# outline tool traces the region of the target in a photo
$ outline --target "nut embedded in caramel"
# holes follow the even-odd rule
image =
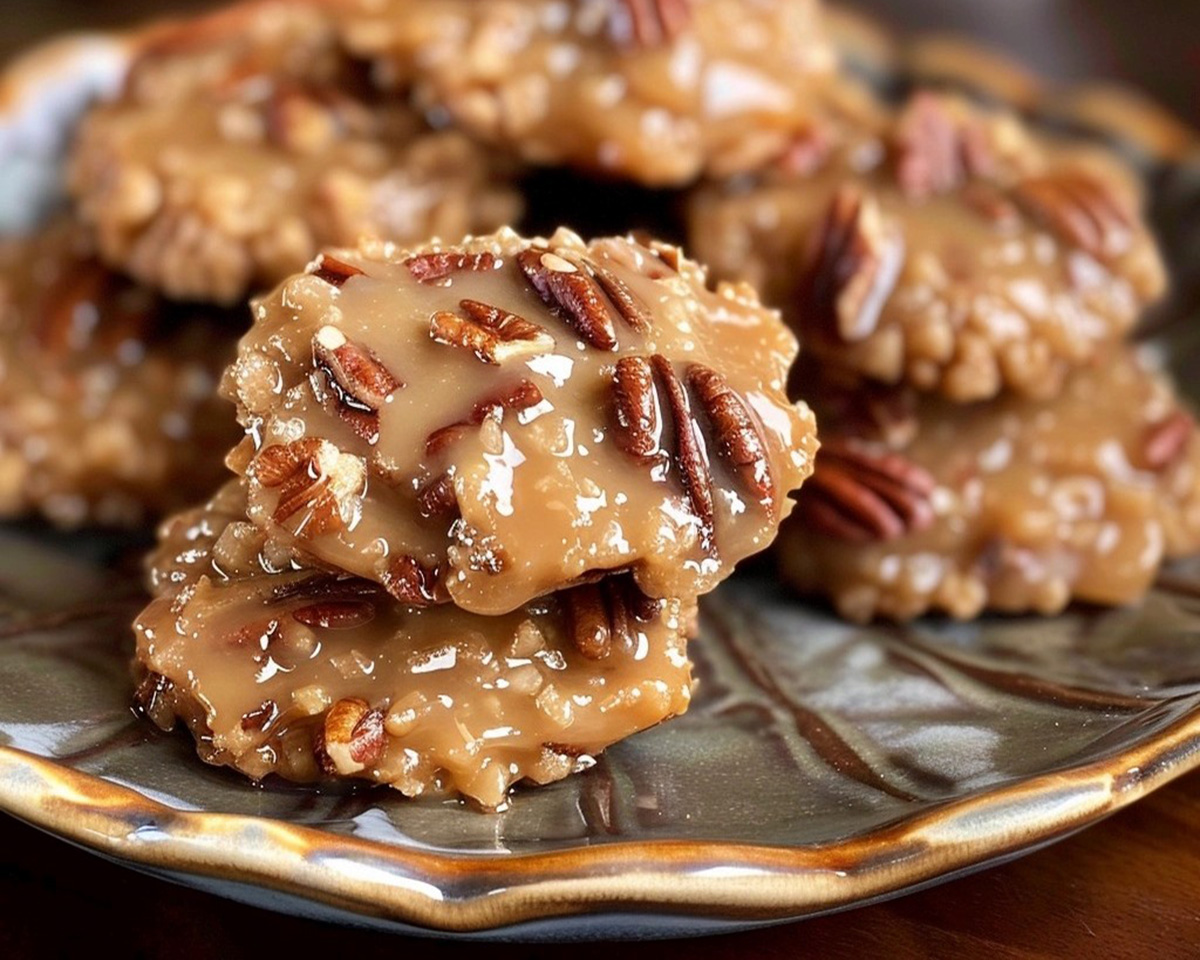
[[[934,610],[969,619],[985,609],[1056,614],[1072,599],[1104,604],[1132,603],[1145,593],[1164,559],[1200,550],[1200,446],[1194,422],[1167,381],[1130,347],[1123,347],[1103,363],[1070,374],[1059,397],[1041,402],[1009,395],[981,404],[959,405],[928,396],[915,404],[916,431],[899,440],[840,415],[841,404],[826,406],[821,391],[814,397],[826,436],[813,475],[799,494],[797,507],[775,548],[784,577],[804,592],[828,595],[842,615],[857,621],[877,616],[903,620]]]
[[[209,504],[170,520],[150,564],[155,598],[137,619],[138,701],[153,721],[167,730],[181,719],[192,729],[202,758],[260,778],[272,773],[300,782],[346,776],[390,785],[410,796],[442,791],[458,791],[490,809],[504,806],[510,786],[523,779],[545,784],[591,765],[594,755],[618,740],[686,710],[693,689],[684,631],[695,611],[677,600],[653,601],[641,594],[628,575],[614,576],[526,604],[507,614],[485,618],[447,604],[424,610],[400,603],[377,584],[325,570],[297,567],[275,572],[263,533],[244,522],[246,481],[234,481]]]
[[[493,228],[518,216],[521,200],[488,154],[457,130],[430,130],[401,97],[377,95],[368,84],[366,65],[348,56],[337,40],[328,4],[251,3],[163,30],[132,63],[123,91],[114,100],[94,106],[84,118],[71,148],[68,181],[81,220],[94,231],[100,254],[108,263],[169,296],[232,304],[304,267],[322,246],[355,243],[363,234],[407,241]],[[334,263],[324,268],[332,281]]]
[[[826,122],[823,151],[797,172],[783,161],[752,176],[699,187],[690,199],[690,244],[718,277],[749,281],[798,331],[808,356],[860,378],[886,385],[906,385],[962,402],[984,400],[1010,390],[1043,400],[1057,394],[1070,370],[1101,359],[1165,288],[1165,273],[1152,233],[1139,214],[1139,189],[1117,158],[1095,147],[1059,144],[1028,129],[1014,115],[969,104],[951,95],[920,92],[893,117],[853,108]]]
[[[256,304],[256,325],[244,339],[226,385],[253,440],[243,471],[249,482],[249,516],[280,549],[380,583],[406,604],[452,601],[473,613],[497,614],[609,571],[628,570],[644,592],[655,597],[695,596],[713,587],[740,559],[765,547],[791,506],[787,495],[807,477],[815,444],[811,414],[788,401],[783,390],[796,343],[777,318],[742,287],[706,288],[703,272],[666,246],[613,237],[587,244],[565,230],[546,240],[526,240],[506,231],[458,245],[406,252],[381,244],[324,258]]]

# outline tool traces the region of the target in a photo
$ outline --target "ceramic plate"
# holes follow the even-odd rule
[[[273,908],[408,931],[486,937],[637,936],[711,932],[841,909],[938,881],[1058,840],[1200,764],[1200,564],[1172,568],[1142,606],[1116,611],[1078,609],[1058,618],[1002,618],[966,625],[934,620],[906,628],[848,626],[785,595],[762,572],[745,571],[703,604],[701,635],[692,646],[701,688],[688,715],[610,749],[591,771],[547,787],[518,791],[509,810],[492,816],[447,799],[405,800],[383,789],[319,791],[273,783],[258,786],[200,762],[187,735],[162,735],[130,712],[131,619],[138,606],[136,554],[145,545],[126,538],[62,536],[31,526],[0,529],[0,809],[130,865]],[[34,186],[0,197],[0,224],[28,223],[51,198],[38,188],[80,102],[119,77],[123,46],[93,40],[36,57],[0,86],[0,175],[23,170]],[[1184,277],[1200,190],[1186,157],[1191,137],[1136,108],[1125,141],[1153,183],[1162,227]],[[1200,327],[1166,319],[1158,338],[1184,384],[1200,385]],[[1173,316],[1186,314],[1188,284],[1182,285]],[[944,69],[946,60],[925,51],[920,64]]]

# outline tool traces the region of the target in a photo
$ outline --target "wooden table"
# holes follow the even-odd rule
[[[661,960],[686,951],[692,960],[723,958],[968,958],[1200,958],[1200,773],[1193,773],[1102,823],[1026,858],[892,901],[831,916],[734,935],[673,943],[652,942],[618,945],[622,960]],[[191,958],[337,957],[341,960],[452,957],[464,950],[463,945],[332,926],[269,913],[138,874],[73,847],[0,815],[0,958],[79,957],[84,943],[111,944],[122,956],[184,960]],[[559,958],[563,947],[552,945],[469,945],[464,949],[500,960]],[[613,943],[571,945],[570,960],[611,960]]]

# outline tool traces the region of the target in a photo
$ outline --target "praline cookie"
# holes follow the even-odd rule
[[[407,795],[456,790],[489,808],[503,807],[509,787],[519,780],[548,783],[588,766],[609,744],[687,710],[692,684],[684,631],[695,613],[678,601],[652,601],[625,575],[532,601],[503,616],[483,617],[446,605],[429,609],[403,606],[374,583],[327,570],[291,567],[276,572],[262,531],[245,520],[245,481],[229,483],[207,506],[183,514],[166,524],[150,570],[156,598],[137,619],[138,702],[164,730],[181,720],[192,730],[203,760],[233,767],[256,779],[274,773],[295,781],[353,777],[390,785]]]
[[[220,457],[238,435],[231,407],[215,395],[221,372],[232,356],[241,318],[210,307],[174,304],[108,271],[95,257],[89,241],[76,225],[59,220],[32,236],[0,241],[0,514],[11,517],[37,511],[59,526],[72,527],[88,523],[133,525],[205,495],[222,476]]]
[[[434,115],[447,116],[472,134],[538,164],[562,164],[609,173],[653,186],[683,184],[703,173],[722,175],[752,168],[781,151],[796,132],[806,129],[819,109],[819,91],[836,63],[814,0],[494,0],[358,0],[357,11],[343,18],[347,46],[376,62],[377,75],[399,89],[412,88],[416,101]]]
[[[878,403],[867,411],[865,394],[825,396],[816,401],[822,420],[822,448],[814,470],[776,547],[782,575],[802,592],[829,595],[841,615],[861,622],[877,616],[903,620],[934,610],[969,619],[984,610],[1054,614],[1073,599],[1100,604],[1124,604],[1138,599],[1147,591],[1164,559],[1200,550],[1200,445],[1195,422],[1164,377],[1131,347],[1120,347],[1110,359],[1070,373],[1059,397],[1045,402],[1007,395],[985,403],[962,405],[927,396],[914,402],[907,430]]]
[[[338,3],[254,3],[160,31],[133,62],[121,95],[93,108],[83,120],[72,149],[68,180],[81,219],[91,228],[106,262],[172,297],[232,303],[303,268],[322,245],[353,244],[365,234],[408,242],[495,228],[518,215],[521,201],[484,151],[458,132],[429,130],[400,99],[371,93],[365,66],[350,59],[337,43],[333,22]]]
[[[1057,394],[1070,370],[1091,361],[1127,334],[1145,307],[1163,292],[1166,277],[1154,239],[1141,216],[1139,186],[1115,158],[1094,148],[1052,142],[1024,126],[1018,118],[947,95],[922,92],[893,118],[878,124],[842,120],[797,143],[792,153],[768,172],[698,189],[690,201],[690,246],[718,277],[750,281],[770,304],[779,305],[804,342],[806,353],[866,379],[886,384],[906,384],[959,401],[981,400],[1008,389],[1038,399]]]
[[[816,429],[807,406],[788,402],[784,384],[797,347],[793,335],[747,288],[722,284],[710,290],[703,270],[669,246],[617,237],[585,242],[567,230],[533,241],[506,230],[491,236],[404,251],[386,244],[329,254],[255,304],[255,321],[225,382],[248,436],[229,463],[248,480],[249,516],[280,550],[381,583],[399,600],[412,605],[449,601],[478,614],[504,614],[544,594],[625,569],[651,597],[695,597],[728,575],[739,560],[766,547],[792,506],[788,496],[810,473]]]

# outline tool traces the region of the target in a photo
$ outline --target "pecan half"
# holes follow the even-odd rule
[[[466,317],[461,317],[448,311],[439,311],[430,318],[430,336],[437,342],[470,350],[481,361],[492,364],[500,364],[511,358],[549,352],[556,346],[553,337],[540,325],[495,306],[465,298],[459,305]]]
[[[326,714],[315,752],[322,769],[330,775],[347,775],[359,772],[376,762],[382,754],[386,738],[384,726],[384,711],[378,708],[372,709],[366,701],[359,698],[344,698],[333,704]]]
[[[1132,242],[1134,216],[1125,198],[1118,195],[1112,183],[1081,171],[1062,171],[1024,179],[1016,187],[1013,195],[1016,202],[1063,239],[1097,258],[1106,259],[1120,256],[1128,250]]]
[[[615,366],[613,377],[614,439],[622,451],[639,458],[647,459],[659,455],[662,424],[652,366],[646,357],[623,357]]]
[[[271,519],[282,524],[297,514],[303,514],[293,530],[298,536],[313,537],[341,528],[344,524],[351,500],[363,491],[366,476],[365,465],[360,458],[342,452],[329,441],[311,437],[263,448],[252,462],[250,469],[254,478],[265,488],[278,488],[278,500]]]
[[[771,519],[775,516],[775,485],[765,439],[758,421],[743,398],[731,389],[723,377],[715,371],[700,364],[692,364],[688,371],[687,380],[709,422],[719,455],[729,463],[743,484],[762,505]]]
[[[314,382],[314,391],[320,399],[327,391],[333,395],[338,414],[362,439],[375,444],[379,434],[378,412],[392,394],[403,387],[404,383],[395,377],[371,351],[348,340],[338,327],[327,325],[319,329],[313,339],[313,364],[325,383]]]
[[[352,277],[358,275],[364,275],[364,271],[359,268],[324,253],[311,274],[335,287],[339,288]]]
[[[931,497],[937,483],[928,472],[897,453],[876,451],[865,445],[847,439],[833,438],[824,441],[818,455],[814,471],[797,498],[797,512],[807,526],[816,532],[839,539],[860,542],[889,540],[927,528],[934,520]]]
[[[699,521],[701,545],[706,554],[715,555],[714,531],[715,515],[711,473],[705,444],[697,423],[692,415],[686,390],[668,359],[659,353],[650,357],[650,363],[665,394],[666,406],[670,413],[675,429],[674,460],[694,514]]]
[[[614,641],[631,649],[636,643],[636,622],[648,622],[661,611],[662,601],[648,597],[639,589],[631,576],[606,576],[597,583],[587,583],[564,592],[564,602],[568,610],[570,635],[573,644],[584,657],[594,660],[602,659],[610,654]]]
[[[436,282],[456,272],[470,271],[481,272],[497,269],[503,264],[503,260],[488,252],[465,253],[457,252],[431,252],[412,256],[404,261],[404,265],[413,277],[423,283]]]
[[[618,0],[617,10],[621,12],[626,22],[614,24],[614,32],[619,42],[635,49],[649,49],[668,44],[679,36],[690,24],[692,15],[691,0]]]
[[[622,279],[606,267],[594,262],[589,261],[587,267],[591,270],[600,286],[623,320],[635,331],[644,334],[651,330],[652,320],[647,308]]]
[[[447,596],[438,566],[429,567],[411,555],[400,555],[391,559],[384,569],[380,579],[388,593],[404,604],[416,607],[424,607],[444,602]]]
[[[996,170],[997,161],[985,126],[969,113],[958,111],[942,96],[927,91],[916,94],[905,108],[896,126],[893,141],[894,159],[897,183],[905,194],[916,199],[923,199],[956,189],[974,177],[987,177]]]
[[[837,192],[823,218],[809,236],[799,291],[802,323],[838,337],[845,342],[861,341],[875,331],[884,306],[898,279],[905,255],[902,234],[884,218],[876,200],[855,187],[846,185]]]
[[[590,345],[600,350],[613,350],[617,347],[616,333],[604,294],[595,276],[586,266],[571,261],[545,248],[531,247],[517,255],[518,264],[531,285],[545,303],[559,312],[579,335]]]
[[[1148,428],[1143,435],[1141,453],[1141,458],[1146,467],[1154,471],[1162,471],[1174,464],[1183,453],[1195,430],[1195,420],[1186,410],[1178,409]]]

